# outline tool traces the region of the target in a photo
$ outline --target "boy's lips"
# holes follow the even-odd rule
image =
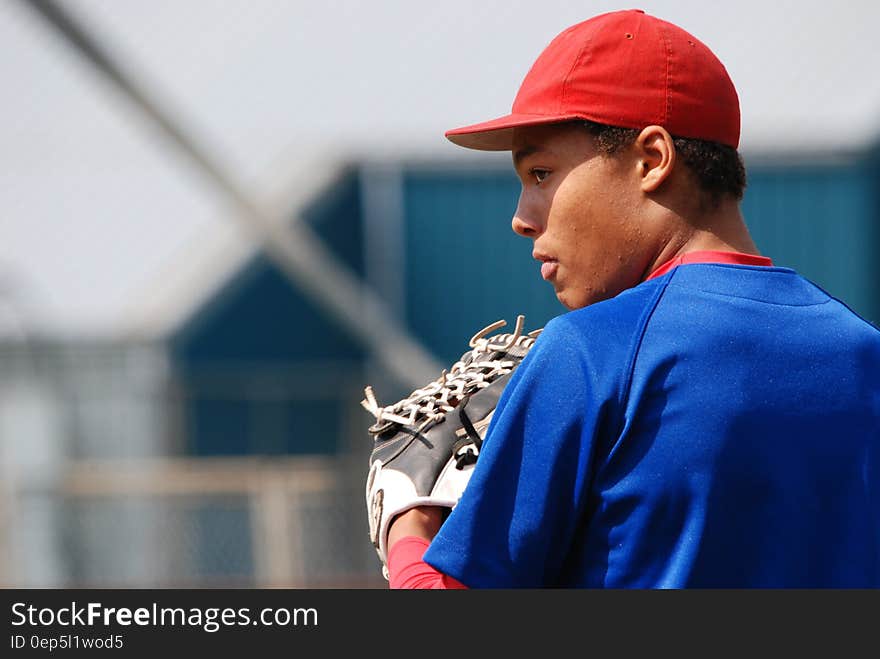
[[[544,280],[549,280],[556,274],[558,267],[558,261],[549,255],[537,251],[533,251],[532,257],[541,262],[541,274]]]

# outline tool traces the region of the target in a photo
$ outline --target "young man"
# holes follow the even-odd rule
[[[738,96],[724,67],[703,43],[676,26],[634,10],[603,14],[565,30],[543,51],[524,80],[509,116],[447,132],[454,143],[474,149],[509,150],[523,186],[512,230],[531,241],[542,274],[570,312],[551,320],[503,392],[468,487],[447,520],[439,508],[419,507],[402,514],[390,525],[388,565],[392,587],[880,587],[880,332],[816,286],[758,253],[738,209],[746,179],[737,150],[740,127]]]

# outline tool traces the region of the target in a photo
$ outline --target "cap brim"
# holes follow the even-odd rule
[[[449,130],[444,135],[455,144],[466,148],[489,151],[503,151],[512,149],[514,128],[561,122],[580,118],[573,115],[544,115],[513,113],[489,121]]]

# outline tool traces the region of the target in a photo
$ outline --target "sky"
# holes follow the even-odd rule
[[[521,1],[465,2],[238,0],[66,0],[64,4],[233,180],[264,207],[282,214],[297,205],[340,163],[352,159],[392,160],[416,157],[466,161],[469,155],[443,139],[444,130],[505,114],[525,73],[542,48],[565,27],[607,10],[638,8],[682,26],[710,46],[724,63],[738,89],[742,108],[742,153],[753,153],[857,150],[880,139],[880,84],[875,71],[880,55],[875,33],[880,20],[880,2],[757,2],[717,3],[669,0],[628,5],[606,2]],[[0,79],[5,83],[0,122],[0,335],[117,336],[152,324],[181,290],[196,292],[234,266],[254,244],[214,188],[131,105],[18,0],[0,4]]]

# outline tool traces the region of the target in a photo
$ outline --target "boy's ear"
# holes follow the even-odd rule
[[[672,136],[662,126],[653,125],[645,127],[640,133],[633,144],[636,153],[637,165],[639,169],[638,173],[641,178],[641,189],[645,192],[655,192],[669,178],[675,165],[676,153]]]

